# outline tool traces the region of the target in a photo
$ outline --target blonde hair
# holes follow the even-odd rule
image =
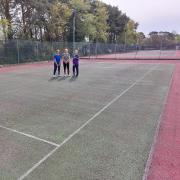
[[[66,52],[68,52],[68,49],[66,48],[63,50]]]

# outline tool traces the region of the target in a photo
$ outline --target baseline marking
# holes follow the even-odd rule
[[[121,93],[117,96],[101,109],[95,114],[87,121],[80,127],[74,132],[70,135],[60,144],[59,145],[59,146],[54,149],[38,162],[33,166],[19,178],[17,179],[19,180],[23,180],[25,178],[31,173],[40,165],[52,155],[61,147],[65,144],[70,140],[77,134],[93,120],[98,116],[105,110],[115,102],[122,96],[132,88],[143,79],[150,73],[158,67],[158,65],[154,66],[148,71],[140,78],[137,80],[131,85]]]
[[[20,134],[22,135],[30,138],[33,139],[46,143],[57,147],[60,145],[53,142],[40,138],[37,137],[23,132],[21,132],[17,130],[10,128],[0,125],[0,128],[10,131],[15,133]]]

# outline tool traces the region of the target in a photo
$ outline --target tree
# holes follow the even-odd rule
[[[175,38],[176,42],[176,43],[180,44],[180,34],[176,34]]]
[[[94,1],[92,5],[94,13],[94,23],[96,30],[96,34],[94,40],[94,41],[99,42],[97,41],[102,42],[106,42],[108,38],[108,28],[109,28],[107,23],[108,17],[108,11],[104,3],[102,3],[98,1]]]
[[[42,40],[46,40],[45,35],[46,32],[48,31],[47,28],[49,24],[49,19],[48,15],[49,15],[51,8],[51,4],[47,1],[49,0],[38,0],[33,3],[32,8],[33,9],[32,18],[30,20],[30,32],[31,38],[40,39],[42,42]]]
[[[107,6],[109,16],[107,21],[108,23],[109,28],[108,32],[109,36],[109,42],[113,43],[117,42],[117,40],[118,36],[119,36],[123,33],[125,26],[128,22],[129,21],[129,17],[127,17],[125,13],[124,15],[118,8],[119,7],[114,7],[110,5]]]
[[[50,39],[55,40],[65,40],[65,35],[66,33],[69,29],[69,23],[70,17],[72,13],[72,11],[67,4],[56,1],[51,5],[50,12],[49,21],[47,26],[46,29],[46,34]]]
[[[39,1],[33,0],[29,1],[25,0],[16,0],[16,11],[18,15],[16,19],[16,25],[17,29],[16,33],[16,37],[19,37],[27,39],[39,39],[43,40],[43,36],[48,19],[48,15],[50,8],[50,2],[49,4],[48,0],[37,0]]]
[[[76,11],[76,41],[84,41],[85,37],[89,37],[90,41],[97,42],[106,42],[108,41],[114,43],[118,41],[123,34],[125,27],[131,19],[124,14],[116,7],[109,6],[99,0],[32,0],[0,0],[0,18],[6,20],[6,29],[4,25],[6,32],[6,38],[9,39],[15,38],[43,40],[55,40],[72,41],[73,23],[73,18],[72,13],[74,8]],[[130,34],[132,35],[132,31]]]
[[[94,23],[95,15],[91,14],[92,13],[88,13],[84,15],[84,22],[83,22],[84,24],[83,29],[84,33],[84,37],[88,37],[90,40],[94,41],[96,38],[96,27]]]
[[[91,32],[90,33],[90,29],[92,29],[92,15],[93,14],[89,13],[90,9],[91,6],[89,1],[87,0],[72,0],[70,4],[72,9],[75,10],[75,25],[76,29],[75,33],[76,39],[74,40],[79,41],[84,41],[85,36],[90,36]],[[70,30],[68,37],[69,42],[70,41],[73,41],[73,15],[72,15],[69,22]],[[87,28],[88,26],[89,28],[89,29]]]
[[[146,46],[150,46],[157,49],[162,48],[172,48],[176,42],[176,34],[165,31],[159,31],[161,32],[153,31],[149,33],[149,37],[145,39],[146,40],[142,43]]]
[[[149,33],[149,43],[151,44],[147,44],[154,47],[155,48],[159,48],[161,43],[161,40],[158,32],[157,31],[153,31]]]
[[[137,31],[138,23],[130,19],[124,28],[124,32],[122,34],[121,32],[120,41],[124,43],[124,44],[131,45],[137,44],[138,39],[138,35]]]
[[[3,39],[6,41],[8,38],[8,33],[9,21],[6,19],[0,19],[0,30],[2,30],[3,34]]]
[[[12,23],[12,17],[13,19],[12,15],[13,17],[12,13],[13,15],[12,9],[14,5],[14,0],[0,0],[0,16],[1,18],[6,20],[7,24],[7,37],[8,39],[12,39],[13,38]]]
[[[72,8],[76,10],[76,41],[84,41],[85,37],[87,37],[91,40],[89,41],[98,41],[103,42],[107,41],[107,35],[108,37],[107,31],[108,27],[107,23],[108,13],[106,8],[103,3],[100,2],[95,0],[96,1],[82,0],[72,0],[71,5]],[[72,36],[73,26],[72,28],[73,22],[73,17],[71,17],[70,22],[70,26],[69,41],[72,41]]]
[[[144,40],[146,37],[144,33],[142,32],[137,32],[137,43],[140,45],[142,45]]]

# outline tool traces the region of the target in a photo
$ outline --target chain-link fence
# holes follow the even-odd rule
[[[180,59],[180,45],[176,44],[169,46],[163,47],[161,43],[161,45],[152,46],[132,45],[116,44],[100,43],[96,43],[76,42],[74,48],[79,49],[79,53],[82,58],[95,59]],[[71,55],[73,54],[73,42],[45,42],[25,40],[10,40],[8,41],[0,41],[0,64],[16,64],[21,63],[41,61],[48,60],[52,60],[53,55],[56,49],[63,51],[64,48],[68,48]]]
[[[130,59],[132,60],[136,59],[149,60],[153,59],[158,60],[160,59],[165,60],[171,60],[175,59],[176,60],[180,60],[180,45],[176,44],[174,44],[170,46],[162,46],[162,44],[158,46],[159,45],[153,46],[137,45],[133,45],[113,44],[105,44],[97,43],[95,44],[89,44],[89,48],[87,44],[87,47],[85,52],[87,52],[87,53],[83,55],[89,55],[89,57],[85,57],[83,58],[98,59],[116,59],[114,60],[122,59],[126,60]]]
[[[19,40],[15,39],[17,40],[1,41],[0,42],[0,64],[14,64],[30,62],[42,61],[47,60],[47,61],[52,60],[53,55],[57,49],[61,49],[61,53],[64,49],[64,48],[68,48],[71,55],[72,55],[73,47],[73,43],[69,42],[45,42],[25,40]],[[87,53],[82,50],[86,45],[86,43],[80,43],[75,43],[75,46],[78,48],[80,53]]]

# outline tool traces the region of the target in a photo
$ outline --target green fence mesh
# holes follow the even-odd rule
[[[117,44],[99,43],[75,42],[75,48],[79,50],[79,53],[82,58],[97,59],[180,59],[180,47],[176,44],[169,46],[164,47],[161,45],[157,45],[153,47],[152,46],[132,45]],[[15,40],[4,41],[0,41],[0,64],[14,64],[30,62],[42,61],[46,60],[47,61],[52,60],[53,55],[56,49],[63,51],[64,48],[68,48],[72,57],[73,54],[73,42],[44,42],[37,41],[23,40],[13,39]]]

